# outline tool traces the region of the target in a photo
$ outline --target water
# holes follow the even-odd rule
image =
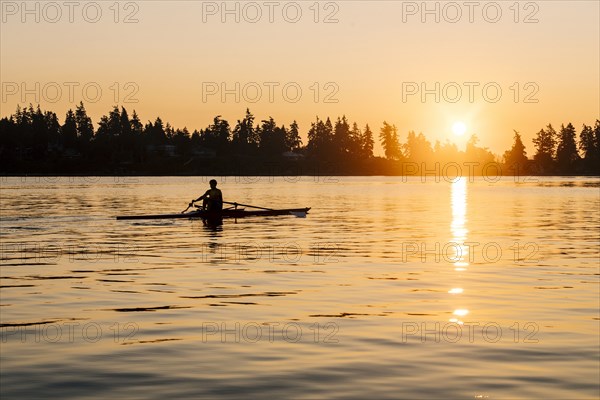
[[[179,212],[207,188],[208,177],[129,178],[23,178],[2,178],[1,199],[0,321],[1,325],[1,398],[153,398],[269,396],[307,398],[597,398],[599,394],[599,282],[600,179],[594,178],[504,178],[498,181],[464,178],[452,182],[396,177],[221,178],[220,186],[227,200],[279,208],[312,206],[307,219],[292,216],[228,220],[216,227],[188,220],[116,221],[114,215]]]

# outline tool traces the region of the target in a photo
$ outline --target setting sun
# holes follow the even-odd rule
[[[467,129],[466,125],[462,122],[458,121],[459,122],[455,122],[452,127],[452,131],[455,135],[460,136],[464,135]]]

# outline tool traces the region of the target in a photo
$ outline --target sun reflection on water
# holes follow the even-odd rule
[[[454,270],[458,273],[467,271],[469,265],[468,261],[469,248],[464,244],[467,239],[468,230],[466,227],[467,217],[466,219],[467,207],[467,181],[465,177],[461,177],[452,183],[451,190],[451,197],[452,219],[450,226],[452,237],[451,241],[454,243],[452,259],[455,260],[454,264]],[[455,317],[465,317],[470,311],[465,308],[456,308],[453,313],[454,317],[449,321],[463,325],[463,321]],[[464,289],[460,287],[449,289],[448,293],[455,295],[459,295],[463,293]]]

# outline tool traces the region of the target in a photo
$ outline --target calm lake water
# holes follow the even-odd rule
[[[198,398],[202,397],[255,398],[540,398],[555,399],[596,398],[600,395],[599,302],[600,178],[464,178],[450,182],[429,176],[424,183],[420,178],[381,177],[219,178],[226,200],[277,208],[313,207],[306,219],[292,216],[227,220],[214,228],[193,220],[115,221],[116,215],[180,212],[208,188],[208,177],[1,178],[0,391],[1,398]]]

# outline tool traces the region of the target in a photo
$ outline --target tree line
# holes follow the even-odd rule
[[[410,132],[402,143],[396,126],[385,121],[376,134],[367,123],[364,128],[342,116],[334,120],[315,118],[307,132],[307,144],[303,143],[297,121],[293,121],[287,126],[277,124],[272,117],[258,122],[249,109],[233,126],[219,115],[208,126],[201,130],[176,129],[159,117],[143,124],[135,110],[130,115],[124,107],[114,107],[98,121],[96,129],[83,104],[79,103],[74,111],[68,110],[61,125],[56,113],[32,107],[17,108],[14,114],[0,119],[0,174],[46,173],[51,174],[235,174],[294,173],[301,174],[324,173],[366,175],[399,175],[407,172],[403,164],[421,165],[428,171],[431,164],[448,163],[469,163],[476,166],[475,173],[481,173],[486,164],[495,163],[504,166],[503,174],[597,174],[600,169],[600,120],[593,126],[584,125],[578,135],[571,122],[556,131],[551,124],[537,132],[533,140],[535,151],[533,158],[529,159],[519,132],[514,131],[514,144],[501,156],[494,155],[488,148],[478,146],[477,135],[471,136],[463,152],[451,141],[431,143],[422,133]],[[376,137],[382,145],[385,157],[376,157],[373,153]]]

